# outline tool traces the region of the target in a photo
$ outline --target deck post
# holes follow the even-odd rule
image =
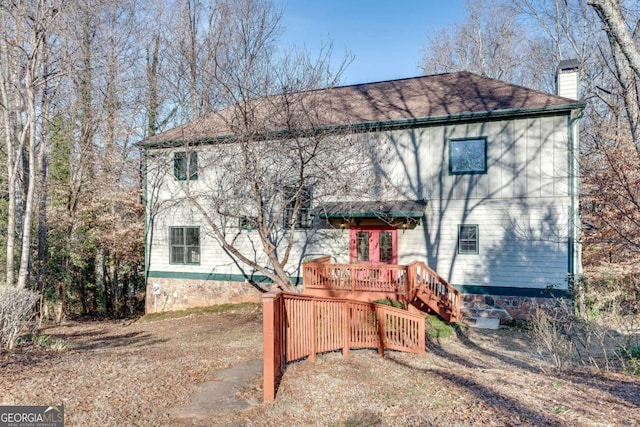
[[[377,304],[375,308],[375,313],[378,323],[379,340],[378,341],[378,353],[382,356],[384,356],[385,340],[386,336],[385,325],[385,316],[383,312],[382,312]]]
[[[344,357],[348,357],[350,353],[350,347],[351,343],[350,336],[351,336],[350,329],[350,303],[346,300],[343,304],[343,347],[342,352]]]
[[[309,323],[311,326],[310,346],[310,351],[309,358],[311,362],[316,362],[316,330],[317,326],[316,311],[316,303],[315,299],[310,301],[311,305],[310,316],[311,318]]]
[[[275,400],[276,364],[281,362],[276,360],[275,342],[275,300],[278,294],[275,292],[269,292],[262,295],[263,307],[263,399],[265,402]]]

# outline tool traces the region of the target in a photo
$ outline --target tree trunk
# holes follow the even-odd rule
[[[27,116],[29,133],[28,140],[29,140],[28,151],[28,166],[29,164],[27,191],[26,195],[24,217],[22,235],[20,261],[20,267],[16,286],[21,289],[26,287],[29,274],[29,266],[31,255],[31,238],[34,207],[33,209],[36,184],[36,176],[37,172],[36,157],[36,123],[35,98],[33,77],[27,72],[26,87]]]

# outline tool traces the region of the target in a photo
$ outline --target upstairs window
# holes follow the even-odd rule
[[[176,152],[174,155],[174,175],[177,180],[185,181],[186,180],[198,180],[198,159],[197,152]]]
[[[458,254],[479,254],[479,248],[478,225],[458,225]]]
[[[200,227],[170,227],[170,264],[200,264]]]
[[[451,175],[462,174],[483,174],[487,172],[486,148],[486,138],[481,137],[477,138],[453,139],[449,140],[449,171]]]
[[[287,191],[285,195],[287,199],[291,199],[286,206],[284,214],[284,227],[287,228],[291,226],[292,222],[296,229],[307,229],[312,227],[313,218],[311,212],[311,192],[309,188],[303,187],[300,191],[300,198],[295,197],[296,193],[296,189],[292,188]],[[296,215],[296,201],[299,200],[299,205]]]

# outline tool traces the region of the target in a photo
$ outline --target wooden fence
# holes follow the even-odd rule
[[[270,292],[263,295],[264,375],[264,401],[273,400],[286,363],[307,357],[314,362],[318,353],[341,350],[348,357],[350,348],[376,348],[380,354],[384,353],[384,348],[421,354],[425,351],[425,316],[384,305],[333,298],[323,298],[278,292]]]

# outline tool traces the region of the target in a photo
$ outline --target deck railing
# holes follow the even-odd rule
[[[400,300],[407,305],[417,298],[428,305],[430,309],[449,321],[460,321],[461,293],[423,262],[415,262],[408,265],[366,264],[332,264],[330,256],[325,256],[303,264],[303,279],[304,293],[319,296],[329,296],[370,301],[381,298],[392,298]]]
[[[269,401],[274,399],[280,377],[287,362],[307,357],[314,362],[317,353],[341,350],[347,357],[351,348],[376,348],[382,355],[385,348],[416,353],[425,353],[425,319],[422,315],[391,307],[377,304],[333,298],[323,298],[278,292],[270,292],[263,295],[264,375],[264,400]]]
[[[445,319],[452,322],[461,320],[460,308],[461,302],[461,293],[446,280],[423,262],[413,262],[407,266],[408,270],[408,279],[410,292],[409,299],[411,300],[417,296],[431,307],[440,307],[442,311],[438,314],[444,314]]]

